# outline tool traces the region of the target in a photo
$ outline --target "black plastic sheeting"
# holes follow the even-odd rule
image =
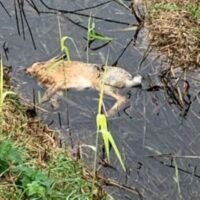
[[[138,23],[130,10],[116,1],[93,0],[78,0],[70,1],[50,0],[24,1],[24,5],[19,5],[21,1],[3,0],[0,6],[0,44],[3,55],[4,63],[13,67],[12,82],[23,97],[33,101],[33,90],[36,96],[44,90],[38,85],[35,79],[24,74],[23,69],[34,62],[51,58],[59,54],[59,40],[58,17],[60,21],[63,36],[73,37],[78,49],[78,54],[71,42],[67,42],[70,48],[71,59],[87,62],[86,42],[88,17],[94,15],[97,32],[114,38],[109,44],[99,41],[92,42],[89,52],[89,62],[103,64],[107,61],[110,65],[114,63],[125,68],[131,73],[140,73],[146,78],[147,84],[143,89],[133,89],[121,91],[125,94],[131,94],[130,106],[115,117],[109,119],[109,127],[125,159],[129,171],[125,174],[122,170],[112,151],[111,150],[112,166],[117,166],[116,169],[101,167],[101,173],[128,186],[137,188],[141,196],[132,193],[127,190],[107,186],[106,189],[117,199],[159,199],[180,199],[180,195],[185,199],[200,199],[200,167],[199,163],[200,149],[200,136],[199,75],[194,72],[185,75],[190,85],[190,107],[184,115],[181,109],[171,101],[171,97],[167,91],[162,89],[152,90],[147,90],[151,81],[153,85],[160,85],[159,77],[161,69],[161,60],[153,61],[156,56],[152,55],[139,65],[148,46],[147,34],[144,28],[140,31],[138,39],[134,42],[135,26],[130,26]],[[81,143],[95,145],[96,125],[95,117],[97,112],[98,92],[88,90],[82,92],[70,91],[61,100],[61,107],[57,110],[53,110],[48,103],[42,107],[49,112],[40,114],[41,119],[53,128],[63,132],[66,143],[75,147]],[[173,155],[179,170],[179,181],[181,192],[179,195],[175,175],[175,168]],[[106,96],[105,101],[107,107],[111,106],[114,101]],[[123,1],[128,6],[131,1]]]

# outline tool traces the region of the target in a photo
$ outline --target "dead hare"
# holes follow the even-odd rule
[[[92,88],[99,91],[103,82],[104,82],[104,94],[112,97],[117,100],[115,103],[107,113],[106,112],[107,116],[111,116],[115,114],[120,108],[126,104],[128,100],[125,96],[118,94],[118,89],[131,87],[140,86],[143,78],[139,75],[133,76],[128,72],[120,67],[102,66],[97,64],[93,64],[76,61],[66,61],[55,58],[47,61],[41,62],[36,62],[26,69],[26,72],[31,75],[36,77],[41,84],[47,88],[47,89],[42,99],[42,103],[47,101],[51,99],[53,107],[58,107],[57,100],[58,95],[63,95],[63,91],[73,88],[77,90],[83,90],[87,88]]]

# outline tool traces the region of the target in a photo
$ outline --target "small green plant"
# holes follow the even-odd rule
[[[59,18],[58,16],[58,21],[59,35],[60,47],[62,54],[63,52],[69,62],[71,60],[70,57],[70,50],[66,44],[65,43],[67,39],[71,41],[73,44],[76,50],[78,55],[79,55],[79,52],[75,42],[74,42],[73,38],[72,38],[68,36],[62,36],[61,27]]]
[[[4,139],[4,141],[1,141],[0,144],[0,177],[7,171],[9,170],[12,165],[17,165],[21,163],[22,163],[22,159],[21,154],[23,153],[19,151],[9,139]]]
[[[29,197],[37,197],[44,198],[49,190],[51,183],[49,180],[49,178],[39,171],[29,166],[25,165],[24,166],[24,161],[22,157],[23,153],[19,148],[15,147],[14,143],[10,140],[6,139],[0,143],[0,177],[4,175],[4,174],[8,172],[13,175],[17,175],[18,177],[15,183],[17,187],[21,189],[23,192],[23,194]]]
[[[97,40],[104,41],[111,41],[112,39],[113,38],[97,33],[96,30],[96,26],[95,22],[93,18],[89,17],[88,22],[88,28],[87,35],[87,39],[89,42]]]
[[[186,10],[190,12],[192,16],[193,16],[198,20],[200,20],[200,5],[196,6],[192,4],[188,4],[190,5],[187,5]]]
[[[62,37],[60,40],[61,53],[62,51],[66,56],[68,61],[72,60],[70,59],[70,55],[69,48],[65,45],[65,41],[68,39],[72,39],[70,38],[66,36],[67,37]]]
[[[15,173],[17,173],[19,174],[18,178],[16,182],[17,187],[21,189],[22,190],[24,195],[28,197],[35,198],[40,198],[44,199],[48,197],[48,195],[51,195],[51,186],[53,183],[47,175],[48,174],[46,174],[42,172],[37,169],[35,169],[32,167],[24,165],[20,165],[15,168]]]
[[[65,44],[66,40],[70,40],[73,44],[78,54],[78,49],[74,41],[71,37],[65,36],[63,37],[61,37],[60,40],[60,44],[61,52],[63,52],[69,62],[71,60],[70,57],[70,51],[67,45]]]

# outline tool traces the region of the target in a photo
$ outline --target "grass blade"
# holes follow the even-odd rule
[[[98,40],[101,41],[111,41],[112,39],[113,38],[97,33],[96,30],[96,25],[93,18],[90,17],[88,21],[88,25],[87,40],[90,41]]]
[[[182,200],[183,198],[181,192],[180,182],[179,173],[178,166],[176,162],[176,161],[175,157],[173,160],[175,168],[175,174],[174,179],[177,185],[179,199]]]
[[[100,113],[102,113],[103,98],[104,90],[104,81],[106,74],[106,69],[103,76],[102,84],[101,82],[100,94],[99,98],[98,113],[96,119],[97,128],[97,132],[102,134],[103,141],[104,141],[106,156],[108,160],[109,163],[110,161],[110,145],[112,146],[115,153],[124,171],[126,171],[126,168],[120,153],[119,149],[118,149],[116,144],[113,138],[111,133],[108,128],[107,124],[107,119],[105,115]]]

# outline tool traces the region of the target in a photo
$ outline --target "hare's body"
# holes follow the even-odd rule
[[[48,88],[44,95],[42,101],[44,102],[50,99],[54,95],[69,89],[73,88],[77,90],[83,90],[87,88],[92,88],[96,90],[100,90],[102,84],[104,83],[104,93],[116,99],[116,102],[113,106],[109,111],[108,114],[111,115],[119,108],[124,105],[127,100],[124,96],[119,95],[116,91],[116,88],[121,88],[128,87],[137,86],[141,84],[141,76],[134,77],[122,68],[116,67],[105,66],[101,67],[102,66],[96,64],[92,64],[76,61],[68,61],[52,59],[45,62],[38,62],[27,68],[26,72],[36,77],[41,84]]]

